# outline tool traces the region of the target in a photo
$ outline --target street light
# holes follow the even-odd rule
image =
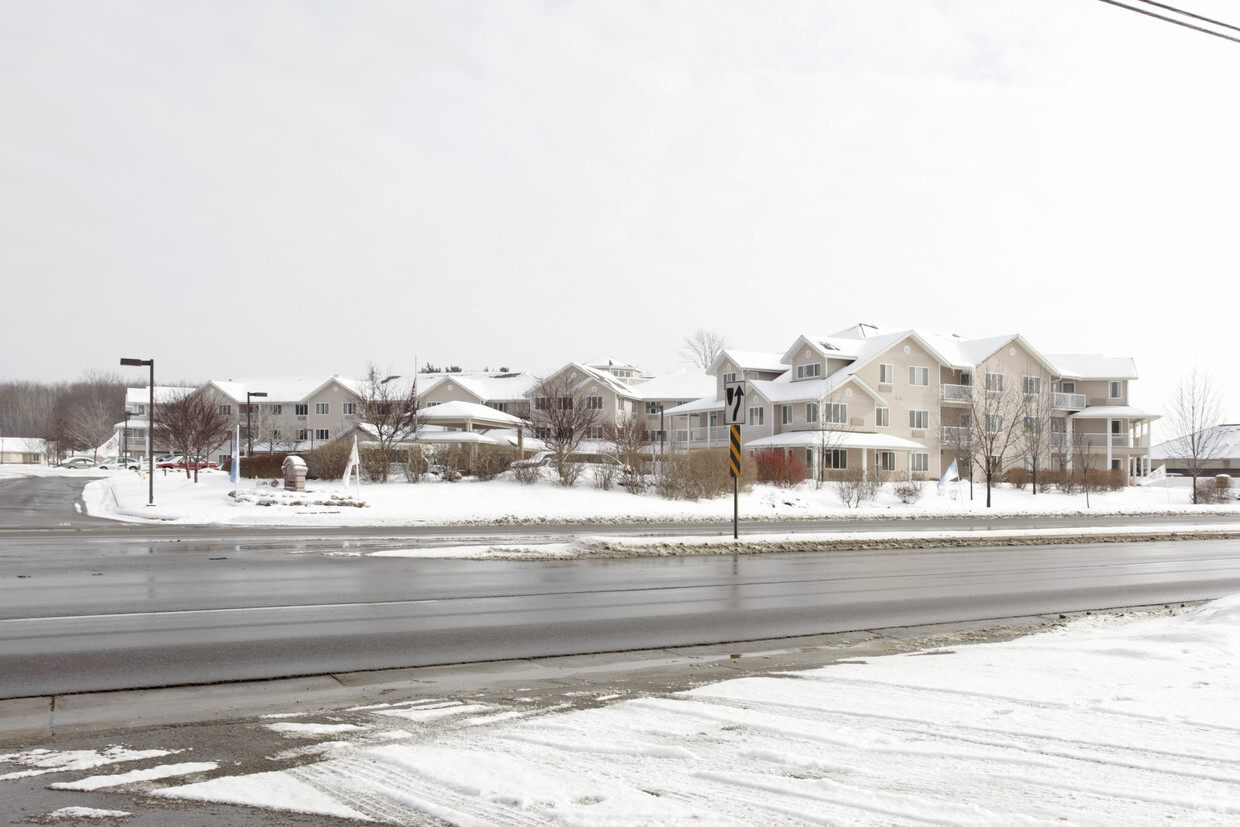
[[[252,456],[253,453],[252,442],[251,413],[252,407],[250,403],[252,397],[257,397],[264,398],[269,395],[265,392],[251,392],[247,391],[247,404],[246,408],[247,412],[247,441],[248,445],[247,452],[247,456]]]
[[[129,358],[120,358],[120,366],[149,366],[150,371],[149,378],[148,432],[148,471],[149,493],[148,507],[154,507],[154,437],[155,415],[154,390],[155,385],[154,376],[154,359],[145,360]]]

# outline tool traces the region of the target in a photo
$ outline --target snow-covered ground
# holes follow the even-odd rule
[[[511,702],[425,697],[307,717],[292,711],[250,723],[279,733],[289,744],[268,757],[286,768],[236,774],[226,753],[145,761],[143,769],[126,771],[124,764],[146,756],[123,748],[83,755],[33,750],[0,753],[0,781],[43,772],[55,777],[57,790],[97,790],[406,824],[424,823],[428,816],[459,825],[607,824],[1092,825],[1236,824],[1240,814],[1240,596],[1192,609],[1170,608],[1133,617],[1092,616],[1019,640],[841,662],[810,671],[734,679],[667,696],[599,695],[594,707],[569,711],[523,709],[518,692]]]
[[[567,489],[545,480],[528,486],[511,480],[369,484],[347,487],[335,480],[309,481],[305,493],[293,493],[248,479],[239,482],[235,499],[226,472],[202,471],[196,484],[178,472],[155,472],[155,506],[150,506],[146,476],[127,471],[91,472],[44,469],[38,472],[93,478],[83,497],[91,514],[130,522],[160,521],[185,524],[336,526],[390,526],[463,523],[480,524],[533,524],[564,521],[606,524],[628,521],[731,520],[732,496],[694,502],[665,500],[652,491],[635,496],[622,487],[603,492],[584,481]],[[789,520],[819,518],[914,517],[970,514],[993,517],[1030,514],[1179,513],[1225,513],[1240,516],[1240,504],[1193,506],[1186,487],[1133,487],[1088,497],[1049,491],[1038,494],[1002,486],[994,491],[993,508],[986,509],[984,487],[976,485],[971,499],[967,483],[950,483],[941,491],[930,481],[918,503],[903,504],[888,485],[873,503],[854,510],[844,507],[833,485],[804,483],[793,490],[758,484],[739,498],[740,520]],[[0,469],[0,475],[22,472]]]

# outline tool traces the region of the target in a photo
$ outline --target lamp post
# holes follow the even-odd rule
[[[154,507],[154,429],[155,425],[154,380],[154,359],[145,360],[129,358],[120,358],[120,366],[149,366],[150,371],[149,376],[148,432],[148,472],[149,494],[148,507]]]
[[[253,451],[252,442],[251,413],[252,407],[250,403],[252,398],[257,397],[264,398],[269,395],[265,392],[253,392],[247,391],[247,404],[246,408],[247,416],[247,456],[252,456]]]

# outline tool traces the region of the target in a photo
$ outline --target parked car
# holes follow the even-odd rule
[[[74,456],[66,459],[59,463],[58,467],[73,469],[84,469],[94,467],[96,463],[93,458],[84,456]]]
[[[96,467],[101,470],[139,470],[141,466],[140,461],[132,457],[116,457],[106,458],[98,463]]]
[[[176,468],[184,468],[184,457],[180,455],[169,455],[157,460],[156,467],[161,469]]]
[[[208,460],[204,458],[192,458],[188,460],[182,459],[177,463],[176,467],[183,469],[188,467],[190,469],[207,469],[205,468],[215,469],[218,467],[217,463]]]

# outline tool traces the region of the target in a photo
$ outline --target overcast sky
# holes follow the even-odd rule
[[[1240,46],[1090,0],[767,2],[525,2],[11,2],[0,28],[0,267],[4,275],[0,378],[70,379],[87,370],[119,371],[119,357],[155,358],[161,379],[362,372],[369,361],[402,372],[427,363],[540,371],[607,354],[661,374],[679,368],[677,350],[694,327],[718,329],[739,349],[784,351],[800,333],[827,334],[859,321],[980,336],[1019,331],[1042,351],[1135,356],[1141,376],[1133,402],[1158,411],[1182,370],[1196,364],[1229,381],[1234,373],[1240,130],[1235,106]],[[1184,0],[1193,10],[1240,24],[1234,2]],[[1229,398],[1228,419],[1240,422],[1240,391]]]

